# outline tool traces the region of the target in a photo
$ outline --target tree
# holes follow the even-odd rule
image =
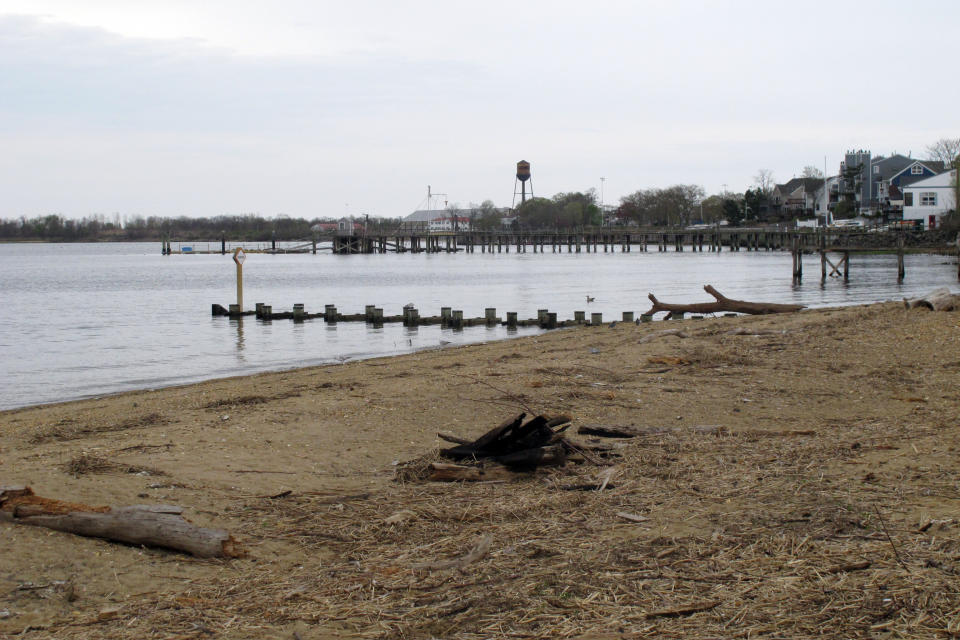
[[[930,160],[943,162],[945,167],[958,167],[958,160],[960,160],[960,138],[943,138],[926,147],[927,154]]]
[[[808,165],[803,168],[801,175],[802,178],[810,178],[823,179],[824,175],[822,170],[812,165]]]
[[[700,201],[700,207],[702,212],[701,223],[712,223],[717,222],[724,218],[723,204],[724,198],[720,195],[712,195]]]
[[[752,222],[760,219],[760,210],[766,201],[766,197],[760,189],[760,186],[755,189],[748,189],[743,192],[743,217],[746,222]]]
[[[476,215],[476,228],[480,230],[494,230],[500,228],[502,216],[494,204],[491,200],[485,200],[478,206],[472,207],[473,211]]]
[[[651,189],[641,190],[622,198],[617,214],[619,218],[635,220],[639,225],[674,226],[688,224],[692,221],[700,218],[700,210],[699,206],[705,195],[703,188],[698,185],[684,185],[680,184],[661,189]]]
[[[743,219],[743,211],[740,204],[735,200],[731,198],[724,198],[722,204],[722,210],[724,217],[730,226],[739,226]]]
[[[768,169],[760,169],[754,177],[754,183],[764,199],[768,199],[772,195],[774,187],[774,179],[773,172]]]

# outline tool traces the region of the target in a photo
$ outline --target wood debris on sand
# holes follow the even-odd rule
[[[959,635],[956,561],[960,554],[956,403],[956,318],[941,313],[905,312],[900,302],[859,308],[820,310],[777,317],[717,318],[684,324],[688,338],[663,336],[654,344],[637,343],[657,325],[618,325],[618,331],[571,331],[457,350],[231,380],[0,414],[0,462],[16,483],[63,482],[78,501],[110,505],[118,496],[161,489],[226,523],[251,551],[246,560],[204,560],[0,522],[6,552],[0,579],[0,637],[76,640],[235,638],[453,638],[750,638],[754,637],[947,638]],[[518,397],[545,415],[569,415],[573,426],[562,435],[600,460],[607,446],[616,466],[596,466],[568,451],[566,463],[519,474],[504,466],[441,457],[437,450],[422,462],[507,472],[508,482],[394,482],[394,460],[429,450],[439,428],[468,445],[500,419],[488,407],[519,406]],[[67,476],[58,468],[83,450],[124,452],[123,462],[165,470],[161,480],[84,460],[89,472]],[[266,398],[245,407],[243,420],[223,422],[212,405],[250,396]],[[162,428],[93,429],[154,412],[163,418]],[[651,375],[647,360],[654,356],[683,357],[691,363]],[[611,438],[575,432],[584,425],[639,431]],[[479,391],[462,379],[497,379],[506,391]],[[281,470],[289,474],[233,472],[242,469]]]
[[[37,526],[79,535],[101,538],[129,544],[161,547],[185,552],[201,558],[234,558],[244,556],[244,551],[231,535],[222,530],[197,527],[182,517],[182,509],[176,506],[162,505],[138,505],[122,507],[93,506],[37,496],[30,487],[22,486],[0,487],[0,521],[25,525]]]
[[[660,302],[651,292],[648,296],[652,303],[652,308],[642,315],[650,316],[658,312],[668,312],[667,319],[677,314],[692,313],[705,314],[727,312],[758,315],[793,312],[803,309],[804,305],[744,301],[727,298],[720,293],[711,285],[705,285],[704,290],[715,298],[715,302],[703,303],[677,304]]]

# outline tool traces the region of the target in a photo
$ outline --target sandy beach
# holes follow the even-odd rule
[[[927,637],[960,636],[960,467],[957,450],[960,440],[960,315],[886,304],[768,316],[732,317],[568,329],[525,338],[0,412],[0,485],[30,485],[38,495],[94,505],[175,504],[197,525],[227,529],[248,551],[245,558],[213,560],[1,522],[0,638],[348,638]],[[397,466],[443,447],[438,430],[474,438],[520,412],[571,416],[571,437],[590,443],[577,429],[585,424],[667,428],[661,433],[616,441],[612,455],[492,483],[396,482]],[[489,535],[488,549],[461,563]],[[660,332],[681,328],[685,337]]]

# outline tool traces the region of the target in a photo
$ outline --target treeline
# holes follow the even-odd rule
[[[518,217],[524,228],[537,229],[561,229],[602,224],[602,212],[596,201],[596,193],[592,190],[585,192],[558,193],[552,198],[532,198],[519,207],[517,211]]]
[[[268,240],[289,241],[310,239],[313,225],[336,221],[317,218],[309,220],[289,217],[267,218],[251,214],[236,216],[219,216],[204,218],[182,216],[177,218],[149,217],[136,217],[120,220],[118,216],[111,220],[99,215],[75,220],[56,215],[50,215],[28,219],[24,217],[0,220],[0,240],[9,241],[86,242],[101,241],[158,241],[167,238],[183,241],[215,240],[223,237],[237,241],[264,241]],[[400,223],[398,219],[371,218],[368,227],[371,231],[393,229]]]

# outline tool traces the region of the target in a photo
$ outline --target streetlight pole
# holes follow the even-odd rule
[[[604,198],[604,187],[605,177],[600,177],[601,186],[600,195],[601,224],[601,226],[605,226],[605,221]]]

